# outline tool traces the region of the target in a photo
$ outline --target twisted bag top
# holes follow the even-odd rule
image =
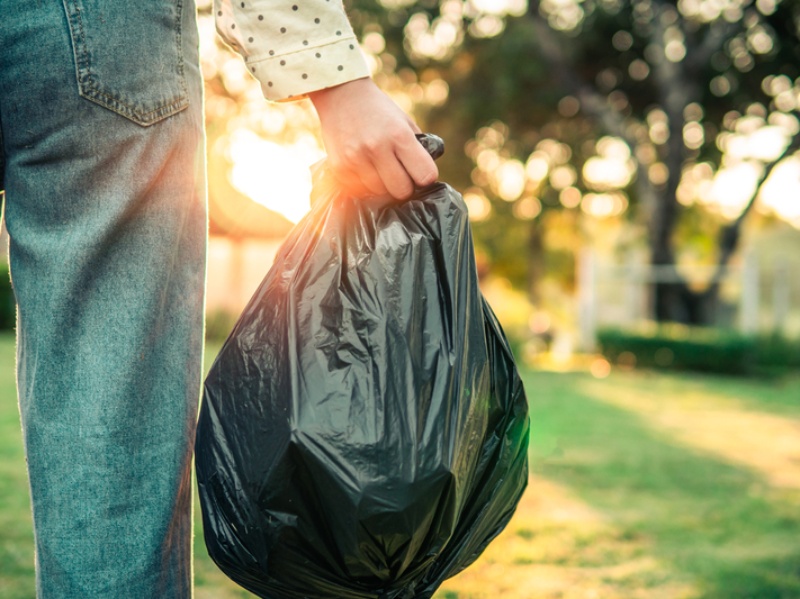
[[[528,409],[524,391],[503,332],[479,290],[467,210],[461,196],[446,184],[438,183],[419,191],[406,202],[352,199],[333,190],[316,203],[311,213],[293,229],[268,273],[221,350],[207,378],[196,443],[196,462],[207,547],[212,558],[228,576],[257,595],[268,598],[385,599],[430,597],[441,582],[469,565],[508,522],[527,482]],[[433,153],[441,153],[441,140],[429,136],[422,140]]]

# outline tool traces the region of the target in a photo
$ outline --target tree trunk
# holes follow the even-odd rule
[[[712,326],[718,322],[719,296],[720,288],[729,262],[738,246],[744,221],[752,209],[758,197],[762,186],[777,165],[784,158],[800,150],[800,135],[795,135],[782,154],[771,163],[767,165],[755,192],[736,219],[722,228],[718,240],[718,257],[716,269],[705,289],[701,291],[693,291],[683,279],[676,282],[654,284],[654,317],[659,323],[669,321],[698,326]],[[651,240],[651,264],[659,266],[675,266],[670,236],[662,234],[653,234]],[[673,275],[680,280],[678,273],[674,270]]]
[[[529,236],[528,239],[528,297],[532,305],[537,306],[541,305],[541,297],[539,285],[544,275],[545,270],[544,259],[544,245],[543,241],[542,228],[539,218],[530,220]]]

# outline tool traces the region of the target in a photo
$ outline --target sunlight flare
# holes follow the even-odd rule
[[[229,149],[233,166],[229,174],[231,183],[236,189],[271,210],[280,214],[293,223],[297,222],[310,210],[310,194],[312,185],[309,167],[325,156],[312,135],[300,137],[294,144],[279,144],[268,141],[245,129],[236,131],[232,134]]]

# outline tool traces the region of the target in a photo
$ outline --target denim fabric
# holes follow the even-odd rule
[[[191,597],[191,454],[200,384],[206,223],[202,105],[194,4],[173,0],[0,0],[0,123],[12,278],[18,305],[18,389],[34,519],[38,597],[45,598],[158,598]]]

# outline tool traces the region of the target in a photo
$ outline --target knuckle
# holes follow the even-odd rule
[[[403,123],[392,123],[387,129],[387,134],[391,139],[399,142],[401,141],[403,142],[408,140],[410,131],[407,126]]]
[[[363,150],[369,154],[376,154],[384,145],[380,139],[371,137],[363,141]]]
[[[348,146],[341,149],[340,158],[343,165],[352,164],[358,160],[360,153],[358,147]]]

